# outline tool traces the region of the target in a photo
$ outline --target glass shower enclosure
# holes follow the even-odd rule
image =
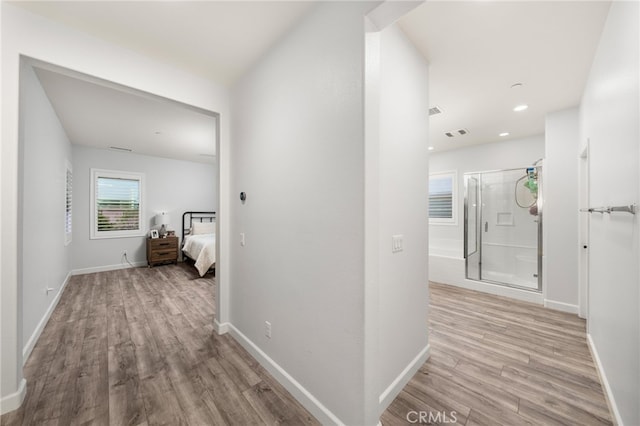
[[[467,279],[475,280],[540,292],[542,288],[542,199],[541,176],[542,170],[540,166],[534,166],[527,168],[482,172],[465,173],[464,234],[464,250]]]

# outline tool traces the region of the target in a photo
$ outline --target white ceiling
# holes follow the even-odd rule
[[[247,70],[314,5],[310,1],[86,1],[15,1],[10,3],[57,21],[71,27],[186,70],[228,86]]]
[[[428,1],[400,20],[399,25],[430,63],[430,104],[440,106],[444,112],[431,118],[430,144],[438,151],[470,145],[524,137],[543,133],[545,113],[578,105],[609,7],[610,1],[477,1]],[[231,86],[245,72],[313,6],[311,1],[278,1],[152,2],[11,2],[28,10],[226,85]],[[90,100],[64,100],[67,89],[90,93],[68,81],[50,76],[51,84],[44,82],[56,108],[66,108],[68,120],[65,126],[73,143],[86,143],[87,139],[74,136],[84,130],[85,137],[90,129],[72,111],[78,108],[91,108],[98,114],[106,113],[107,104],[117,111],[116,99],[124,99],[122,93],[109,95],[99,88],[92,88],[92,96],[104,96]],[[121,123],[120,129],[130,128],[139,134],[156,129],[161,120],[140,122],[136,119]],[[96,144],[125,138],[114,135],[105,127],[94,139]],[[443,132],[466,128],[469,135],[447,138]],[[519,113],[513,112],[513,107],[521,103],[529,104],[529,110]],[[156,137],[149,142],[149,153],[161,145]],[[511,84],[524,83],[519,89],[511,89]],[[65,84],[66,90],[52,88],[58,84]],[[131,107],[143,101],[127,100]],[[178,143],[167,137],[165,142],[169,145]],[[498,137],[500,132],[510,132],[508,137]],[[139,145],[135,151],[148,152]],[[202,148],[191,153],[197,157]],[[148,106],[140,107],[145,112]]]
[[[430,118],[430,144],[438,151],[476,144],[524,137],[544,133],[545,114],[579,105],[581,96],[609,8],[610,1],[428,1],[398,21],[399,25],[430,63],[430,104],[439,106],[444,112]],[[450,138],[443,133],[461,128],[468,129],[469,134]],[[518,104],[528,104],[528,110],[517,113],[512,109]],[[511,89],[513,83],[523,83],[522,87]],[[503,132],[510,132],[508,137],[497,136]]]
[[[228,86],[238,78],[313,6],[313,2],[230,1],[212,2],[147,2],[19,1],[10,3],[82,31]],[[37,74],[71,142],[75,144],[107,149],[114,147],[131,149],[134,153],[208,163],[215,163],[216,120],[212,117],[163,99],[140,95],[133,90],[85,77],[79,79],[63,70],[59,72],[37,68]]]
[[[124,148],[140,154],[207,163],[214,163],[217,119],[213,116],[178,103],[87,77],[80,78],[51,70],[40,68],[36,65],[34,69],[71,143],[104,149]]]

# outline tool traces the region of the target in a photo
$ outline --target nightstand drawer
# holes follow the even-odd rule
[[[151,252],[150,258],[151,262],[168,261],[174,261],[176,257],[176,251],[174,250],[155,250]]]
[[[168,248],[177,248],[177,238],[174,238],[168,237],[166,238],[150,239],[150,248],[153,250],[160,249],[160,250]]]
[[[178,259],[178,237],[165,237],[167,238],[147,239],[147,260],[149,266],[170,262],[177,263]]]

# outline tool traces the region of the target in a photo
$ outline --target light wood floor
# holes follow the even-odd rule
[[[192,268],[183,265],[141,268],[72,277],[25,368],[28,392],[21,408],[0,418],[2,425],[82,424],[203,425],[317,424],[316,420],[229,336],[218,336],[213,330],[213,277],[199,279]],[[406,425],[421,413],[450,422],[454,415],[459,425],[576,425],[611,424],[611,419],[585,339],[585,323],[576,316],[548,310],[535,305],[438,284],[430,284],[430,341],[433,354],[382,416],[383,426]]]
[[[310,414],[228,335],[219,336],[213,331],[214,305],[214,278],[198,278],[194,268],[183,264],[150,268],[138,268],[72,277],[24,369],[28,383],[26,399],[20,409],[2,416],[1,425],[187,425],[319,424]]]
[[[407,425],[407,414],[410,420],[416,419],[420,412],[432,413],[432,419],[444,420],[451,421],[453,410],[458,424],[475,425],[606,425],[612,424],[604,394],[586,342],[585,322],[576,316],[555,311],[531,304],[440,284],[430,283],[431,300],[429,313],[431,356],[382,416],[383,426]]]

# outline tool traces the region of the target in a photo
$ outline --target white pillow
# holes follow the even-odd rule
[[[192,225],[191,231],[191,235],[207,234],[211,234],[215,233],[215,222],[193,222]]]

